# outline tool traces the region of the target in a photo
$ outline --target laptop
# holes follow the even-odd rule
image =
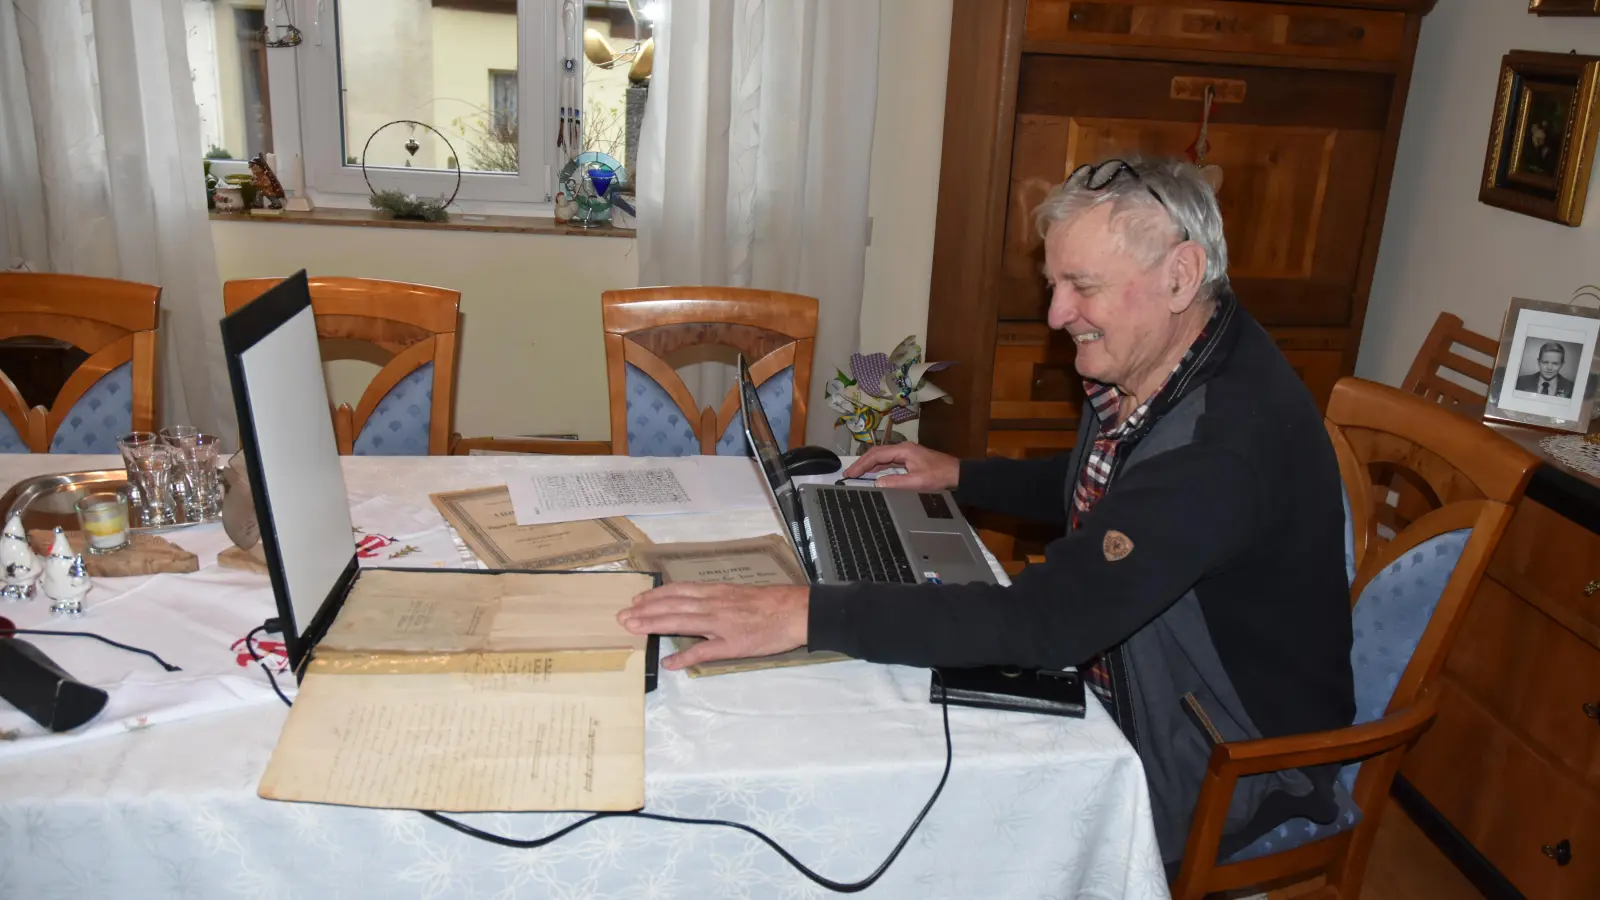
[[[782,450],[770,426],[747,363],[741,353],[739,360],[740,404],[748,445],[759,464],[790,538],[813,584],[861,582],[896,583],[997,583],[975,536],[950,492],[836,485],[794,484],[785,467]]]

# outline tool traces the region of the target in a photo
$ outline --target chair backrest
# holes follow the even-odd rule
[[[1355,669],[1358,725],[1411,704],[1436,678],[1471,597],[1538,461],[1532,455],[1502,435],[1407,392],[1349,376],[1336,383],[1327,406],[1326,425],[1340,465],[1352,527],[1350,547],[1354,565],[1352,597],[1355,640],[1351,659]],[[1382,535],[1372,488],[1374,471],[1386,472],[1400,468],[1428,485],[1438,504],[1389,538]]]
[[[117,453],[116,437],[130,430],[152,431],[155,419],[155,383],[160,287],[136,282],[58,274],[0,273],[0,340],[29,336],[43,336],[68,343],[89,355],[66,379],[48,410],[41,405],[28,409],[12,381],[0,371],[0,452]]]
[[[1467,329],[1460,317],[1442,311],[1418,352],[1400,388],[1478,420],[1484,410],[1498,344],[1493,338]],[[1462,355],[1462,350],[1486,358],[1488,362],[1478,361]],[[1447,371],[1473,383],[1465,384],[1446,376]]]
[[[324,341],[356,341],[379,348],[390,356],[368,385],[354,410],[346,403],[332,409],[337,447],[342,455],[447,455],[450,447],[460,292],[417,284],[351,277],[316,277],[308,279],[318,334]],[[281,281],[275,277],[228,281],[224,286],[224,306],[230,314]]]
[[[712,345],[734,348],[745,355],[775,434],[791,448],[803,445],[817,320],[816,298],[779,292],[723,287],[657,287],[605,292],[601,299],[610,401],[611,445],[617,455],[745,455],[737,387],[730,388],[719,406],[697,411],[691,392],[665,357],[684,348]]]

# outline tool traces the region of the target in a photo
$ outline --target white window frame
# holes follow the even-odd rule
[[[269,51],[268,71],[275,154],[286,189],[303,191],[317,207],[370,209],[370,191],[359,166],[345,163],[335,0],[288,0],[304,39],[298,47]],[[560,0],[518,0],[518,74],[519,172],[515,174],[463,172],[454,209],[466,214],[550,216],[553,212],[556,113],[560,71]],[[372,186],[429,196],[447,196],[455,185],[455,174],[448,171],[371,168]],[[266,3],[268,25],[277,35],[279,25],[288,25],[279,2]],[[218,177],[247,169],[242,163],[215,161],[213,171]],[[299,155],[304,183],[298,181],[292,160]],[[359,155],[360,147],[352,147],[350,155]],[[574,44],[581,47],[581,36],[575,36]]]

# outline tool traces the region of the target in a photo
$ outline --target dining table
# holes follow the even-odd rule
[[[21,634],[78,680],[108,691],[108,704],[90,723],[68,732],[51,734],[8,704],[0,703],[0,898],[550,898],[775,898],[832,896],[756,838],[733,828],[622,817],[602,818],[538,849],[500,846],[447,828],[417,812],[265,800],[256,791],[288,713],[244,639],[277,609],[268,576],[217,562],[233,543],[221,525],[206,522],[161,535],[197,556],[197,571],[94,579],[80,618],[57,618],[44,598],[0,605],[18,629],[86,632],[153,652],[181,670],[169,672],[151,658],[80,637]],[[943,789],[898,856],[864,896],[889,898],[1166,898],[1168,888],[1154,833],[1149,792],[1140,759],[1098,702],[1091,698],[1081,719],[930,703],[929,669],[848,660],[699,677],[665,669],[645,703],[645,812],[743,823],[763,832],[816,873],[839,883],[864,879],[889,856],[942,780],[947,712],[952,761]],[[505,485],[550,467],[621,464],[616,457],[484,456],[340,458],[361,565],[483,568],[429,499],[436,492]],[[771,505],[701,513],[629,517],[652,542],[716,541],[783,533]],[[37,474],[121,469],[117,456],[0,454],[0,491]],[[509,813],[459,816],[478,829],[520,839],[548,834],[580,818],[577,814]],[[256,643],[290,700],[295,690],[279,638],[268,634]]]

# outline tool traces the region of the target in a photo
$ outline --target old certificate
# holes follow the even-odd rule
[[[622,517],[593,519],[541,525],[517,525],[507,486],[500,485],[429,495],[436,507],[474,553],[489,567],[499,569],[570,569],[626,559],[635,545],[649,542],[642,532]]]
[[[257,791],[263,798],[383,808],[464,811],[630,810],[643,806],[645,640],[616,625],[615,613],[655,579],[631,572],[495,574],[369,570],[362,573],[312,661]]]
[[[807,580],[789,542],[777,534],[757,538],[719,542],[652,544],[635,547],[632,557],[634,566],[642,570],[660,572],[663,582],[712,582],[754,585],[806,585]],[[691,677],[845,660],[850,657],[831,651],[812,651],[802,648],[766,657],[731,659],[699,664],[687,670]],[[672,637],[675,649],[681,652],[702,639],[695,637]]]

